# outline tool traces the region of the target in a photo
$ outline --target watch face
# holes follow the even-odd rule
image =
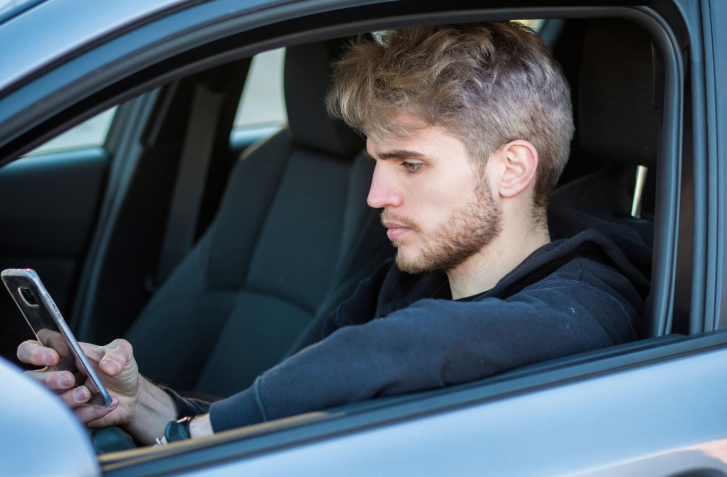
[[[165,429],[165,435],[167,442],[171,442],[185,440],[190,438],[189,427],[191,419],[192,418],[186,417],[177,421],[170,421],[167,425]]]

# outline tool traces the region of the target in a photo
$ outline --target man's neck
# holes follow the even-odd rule
[[[502,233],[480,251],[456,268],[448,271],[447,274],[453,299],[458,299],[478,294],[493,288],[502,278],[515,268],[526,258],[539,248],[550,242],[547,224],[527,231],[517,230]]]

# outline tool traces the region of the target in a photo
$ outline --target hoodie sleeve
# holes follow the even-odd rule
[[[594,274],[576,261],[567,264],[568,273],[556,273],[506,299],[486,298],[479,301],[463,302],[429,299],[421,300],[384,318],[353,326],[342,327],[317,344],[309,347],[263,374],[251,388],[211,405],[211,421],[215,432],[378,397],[432,389],[476,380],[527,364],[604,347],[636,339],[634,325],[639,319],[639,311],[618,292],[631,284],[615,272],[604,280],[602,272]]]

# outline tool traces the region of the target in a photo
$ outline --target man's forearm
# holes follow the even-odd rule
[[[140,376],[139,389],[139,396],[134,417],[124,430],[140,443],[147,445],[154,444],[156,438],[163,436],[167,422],[177,419],[178,410],[174,401],[167,393],[144,378]]]

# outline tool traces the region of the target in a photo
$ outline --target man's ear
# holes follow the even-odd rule
[[[501,161],[502,172],[499,179],[499,193],[502,197],[509,198],[514,197],[528,187],[533,181],[537,168],[539,159],[537,150],[530,142],[523,140],[516,140],[506,144],[499,149],[497,153]]]

